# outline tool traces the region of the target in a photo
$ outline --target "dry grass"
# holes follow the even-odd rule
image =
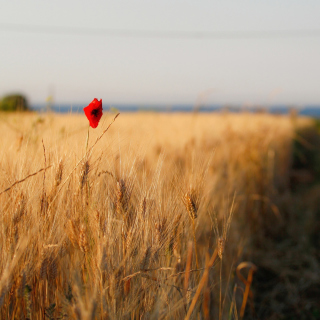
[[[0,125],[1,146],[0,159],[1,168],[0,191],[0,228],[1,235],[0,282],[0,319],[28,318],[33,319],[164,319],[203,318],[237,319],[243,317],[246,306],[249,314],[253,314],[251,285],[254,268],[250,263],[245,264],[248,276],[238,277],[236,271],[243,259],[250,257],[251,242],[260,227],[282,219],[277,203],[280,191],[289,189],[292,154],[292,141],[296,124],[288,117],[244,114],[240,115],[122,114],[105,133],[113,115],[104,116],[98,128],[90,131],[88,150],[86,155],[87,119],[83,116],[68,115],[2,114]],[[308,124],[308,119],[299,119],[299,125]]]

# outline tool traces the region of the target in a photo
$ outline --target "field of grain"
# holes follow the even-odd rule
[[[315,205],[308,212],[294,211],[298,206],[291,185],[311,178],[307,171],[292,171],[295,158],[295,142],[300,140],[310,144],[305,138],[297,139],[297,130],[311,126],[311,120],[292,117],[261,114],[122,114],[107,128],[116,114],[105,113],[97,129],[89,128],[89,138],[87,143],[88,121],[84,115],[29,114],[1,114],[0,129],[0,209],[1,256],[0,261],[0,319],[277,319],[284,318],[292,307],[297,317],[307,306],[315,319],[319,311],[313,299],[299,295],[319,283],[319,260],[313,251],[307,253],[301,239],[315,234],[316,190],[310,202]],[[306,215],[304,219],[295,220],[301,213]],[[300,238],[298,228],[304,228]],[[276,283],[269,282],[280,276]],[[290,270],[293,261],[296,268]]]

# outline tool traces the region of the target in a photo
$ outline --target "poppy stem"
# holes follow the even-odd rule
[[[88,198],[90,194],[90,186],[89,181],[87,176],[86,180],[87,188],[87,197],[86,201],[88,205]],[[88,154],[88,147],[89,138],[89,134],[90,124],[88,127],[86,142],[86,147],[85,154]],[[88,165],[88,169],[89,167],[88,162],[89,156],[90,155],[87,155],[86,158],[86,164]]]
[[[89,135],[89,130],[90,126],[89,124],[88,129],[86,141],[86,154],[88,149]]]

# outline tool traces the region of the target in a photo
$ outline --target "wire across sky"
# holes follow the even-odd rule
[[[184,39],[207,39],[220,40],[245,39],[257,39],[280,38],[299,38],[320,37],[320,29],[290,30],[266,30],[244,31],[170,31],[148,30],[111,29],[103,29],[85,28],[77,27],[34,25],[20,24],[0,23],[0,30],[8,32],[28,33],[37,34],[69,35],[82,36],[95,36],[118,37],[137,38]]]

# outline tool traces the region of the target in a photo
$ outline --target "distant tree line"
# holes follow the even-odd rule
[[[30,110],[28,102],[25,96],[24,96],[20,94],[10,94],[12,95],[7,95],[0,99],[0,111],[28,111]]]

